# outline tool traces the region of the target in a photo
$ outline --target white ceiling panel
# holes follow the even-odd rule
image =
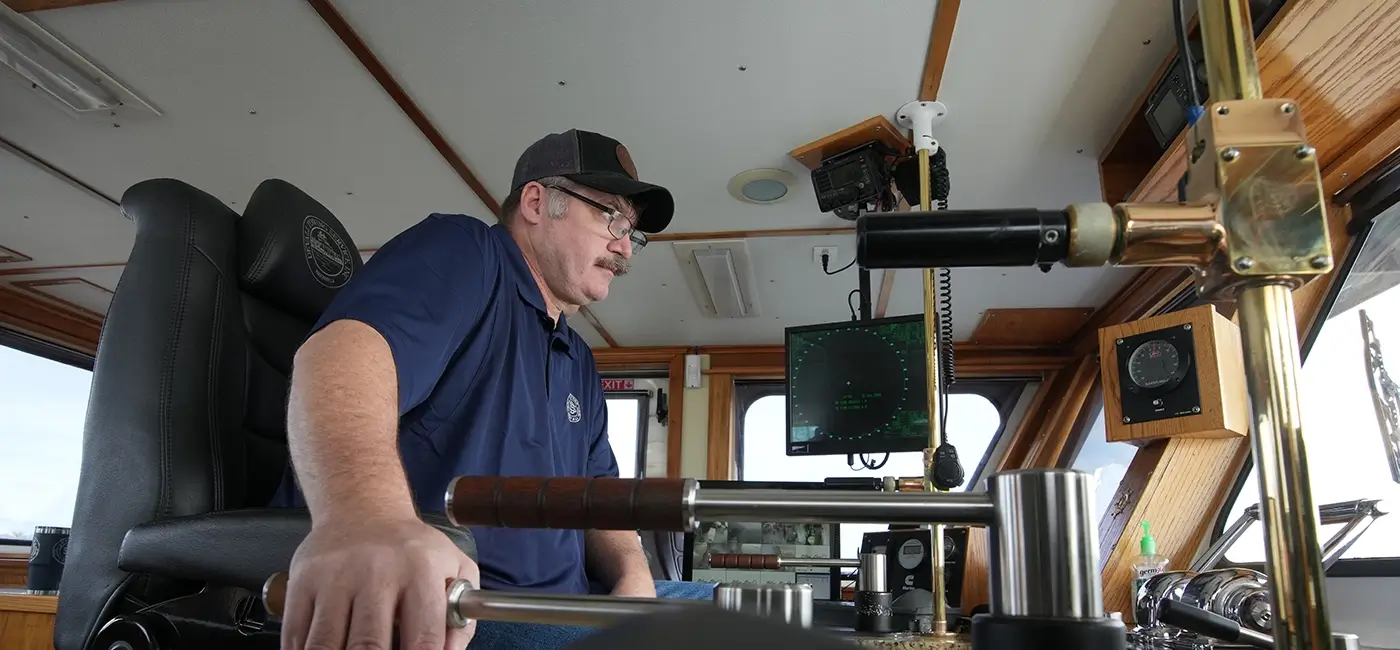
[[[125,260],[134,239],[135,227],[114,205],[75,187],[11,152],[0,149],[0,218],[0,244],[33,259],[28,263],[0,264],[0,269],[118,261]]]
[[[178,2],[126,0],[29,15],[161,110],[163,116],[126,120],[76,120],[8,77],[0,79],[0,133],[115,198],[135,182],[154,177],[178,177],[233,204],[243,204],[257,184],[270,176],[286,179],[326,204],[346,225],[359,246],[375,246],[433,211],[467,212],[487,216],[480,202],[305,2],[189,0]],[[63,262],[124,260],[130,242],[115,239],[102,249],[66,256]]]
[[[335,5],[500,200],[521,149],[545,133],[576,127],[604,132],[626,143],[644,178],[670,186],[678,202],[673,231],[713,231],[850,225],[816,208],[808,171],[787,156],[787,151],[878,114],[890,117],[918,92],[937,0],[793,0],[685,2],[681,0],[411,0],[335,0]],[[114,197],[141,179],[179,177],[239,207],[263,178],[284,177],[326,204],[347,226],[360,248],[375,247],[435,210],[491,218],[478,200],[304,0],[125,0],[30,15],[160,109],[162,116],[77,120],[0,75],[0,134]],[[1170,8],[1156,0],[1003,0],[962,3],[939,97],[951,110],[935,133],[949,153],[952,208],[1055,207],[1099,198],[1096,158],[1123,117],[1122,112],[1171,47]],[[763,314],[753,319],[719,320],[701,316],[668,244],[655,244],[635,259],[635,272],[616,280],[612,297],[591,309],[621,345],[780,343],[784,326],[849,319],[846,298],[858,279],[854,269],[828,277],[811,260],[812,245],[839,245],[835,269],[850,260],[854,236],[755,238],[749,244]],[[126,259],[132,226],[111,207],[6,154],[0,154],[0,244],[34,257],[33,266],[111,262]],[[1133,272],[1129,269],[1056,269],[1048,275],[1033,269],[959,269],[954,272],[955,331],[964,339],[989,307],[1101,306]],[[767,207],[738,202],[725,189],[731,176],[754,167],[786,168],[799,178],[789,199]],[[889,315],[919,312],[922,292],[916,272],[898,272]],[[572,322],[592,346],[605,344],[584,318]]]
[[[669,186],[678,204],[674,231],[706,231],[773,228],[843,223],[817,210],[807,170],[788,157],[787,151],[878,114],[891,114],[918,92],[936,3],[932,0],[882,0],[878,5],[836,0],[724,0],[701,2],[678,0],[510,0],[382,2],[378,0],[337,0],[336,6],[455,144],[494,193],[507,193],[515,159],[530,143],[546,133],[580,128],[608,134],[626,144],[643,178]],[[785,168],[800,178],[788,200],[766,207],[739,202],[727,194],[727,183],[737,173],[755,167]]]

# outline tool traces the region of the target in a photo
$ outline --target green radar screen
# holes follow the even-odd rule
[[[922,450],[927,443],[928,427],[924,333],[922,317],[891,319],[789,329],[788,335],[789,395],[788,455],[810,455],[878,453]]]

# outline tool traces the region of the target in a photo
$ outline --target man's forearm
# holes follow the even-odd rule
[[[586,559],[593,574],[610,588],[617,585],[620,580],[644,578],[650,580],[651,570],[636,531],[586,530],[584,539]]]
[[[288,443],[299,484],[314,520],[343,517],[396,517],[416,515],[397,450],[398,409],[397,376],[392,354],[385,340],[373,328],[356,321],[336,321],[309,338],[296,355],[288,405]]]

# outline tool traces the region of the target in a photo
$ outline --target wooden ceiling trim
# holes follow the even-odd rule
[[[896,269],[885,269],[882,274],[881,284],[873,314],[873,318],[882,318],[886,317],[896,274]]]
[[[932,27],[929,46],[918,95],[920,101],[936,101],[951,46],[957,14],[960,7],[960,0],[939,0]]]
[[[994,345],[1062,345],[1071,342],[1095,310],[1091,308],[1068,307],[1064,308],[996,308],[988,309],[970,337],[969,342]]]
[[[105,318],[105,314],[64,299],[44,290],[45,287],[76,285],[84,285],[112,295],[114,291],[83,278],[73,277],[59,278],[16,281],[11,284],[17,288],[34,294],[45,300],[61,305],[64,311],[71,311],[99,322]]]
[[[14,11],[22,13],[37,11],[60,9],[74,7],[107,3],[117,0],[3,0],[4,4]]]
[[[655,347],[615,347],[593,350],[596,365],[602,371],[631,371],[670,368],[673,361],[677,356],[684,357],[692,348],[676,346],[659,346]]]
[[[66,311],[44,300],[7,285],[0,284],[0,325],[7,327],[86,354],[95,354],[100,334],[101,325],[99,320],[86,316],[86,312]]]
[[[419,107],[329,0],[306,0],[309,4],[369,73],[407,116],[450,166],[473,191],[494,216],[500,213],[500,205],[459,154]]]
[[[918,95],[919,101],[936,101],[950,51],[957,16],[960,6],[960,0],[939,0],[931,28],[930,39]],[[887,314],[888,306],[897,270],[887,268],[883,273],[877,303],[874,310],[874,317],[883,318]],[[901,210],[909,210],[908,197],[903,197],[900,202]]]

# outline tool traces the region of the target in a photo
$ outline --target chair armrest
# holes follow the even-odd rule
[[[258,592],[273,573],[287,571],[294,553],[312,527],[308,510],[288,508],[264,508],[227,511],[160,520],[139,525],[129,531],[123,540],[118,557],[118,568],[131,573],[142,573],[235,586]],[[468,530],[454,527],[443,518],[429,515],[423,520],[444,533],[471,558],[477,558],[474,539]]]

